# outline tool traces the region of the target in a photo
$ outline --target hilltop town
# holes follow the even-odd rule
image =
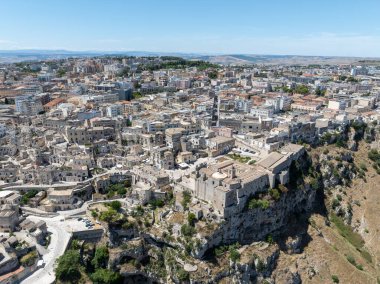
[[[0,63],[0,283],[132,283],[337,283],[355,279],[356,283],[379,283],[377,235],[376,206],[366,203],[377,199],[367,194],[378,186],[380,172],[379,129],[380,67],[372,62],[355,65],[223,65],[171,56],[143,57],[111,56]],[[316,247],[323,247],[328,257],[319,255]],[[344,269],[353,270],[351,277]]]

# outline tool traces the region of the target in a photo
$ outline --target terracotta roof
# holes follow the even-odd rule
[[[44,105],[44,107],[53,107],[63,102],[65,102],[65,100],[61,98],[56,98]]]

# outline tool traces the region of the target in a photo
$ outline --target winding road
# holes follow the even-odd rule
[[[49,232],[51,232],[51,240],[49,245],[47,249],[49,251],[43,255],[43,259],[45,263],[45,267],[41,268],[25,279],[21,282],[22,284],[39,283],[53,283],[55,280],[55,276],[54,271],[56,259],[64,253],[69,242],[71,237],[71,233],[67,232],[62,225],[60,219],[63,217],[59,216],[50,218],[43,217],[29,216],[28,219],[35,222],[42,220],[46,222]]]

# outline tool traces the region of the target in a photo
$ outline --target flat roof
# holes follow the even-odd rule
[[[265,168],[269,168],[281,159],[283,158],[283,155],[279,153],[275,152],[272,152],[266,157],[262,160],[257,163],[257,165],[261,166]]]

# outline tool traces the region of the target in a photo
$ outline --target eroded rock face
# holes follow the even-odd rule
[[[289,254],[297,254],[301,252],[302,242],[302,237],[304,237],[300,234],[293,237],[288,237],[288,238],[285,243],[288,255]]]
[[[138,238],[128,242],[126,246],[120,248],[112,249],[110,251],[109,262],[108,264],[110,268],[114,268],[122,262],[126,260],[127,259],[133,259],[140,260],[146,257],[147,257],[147,251],[144,242],[141,238]]]
[[[261,283],[257,281],[265,279],[268,283],[272,283],[270,278],[275,267],[280,254],[280,251],[277,245],[274,245],[266,251],[263,255],[257,255],[253,254],[251,258],[248,262],[244,262],[236,263],[230,262],[230,266],[229,269],[212,276],[205,282],[201,281],[200,282],[196,281],[193,283],[219,283],[221,280],[230,279],[235,283]]]
[[[203,257],[206,251],[222,243],[227,244],[238,242],[242,244],[248,244],[252,242],[265,239],[269,234],[273,235],[277,235],[281,229],[288,223],[289,219],[293,214],[311,211],[316,195],[316,191],[306,186],[304,190],[298,189],[282,195],[282,197],[266,210],[258,208],[239,213],[224,221],[214,233],[206,239],[202,240],[201,245],[195,252],[194,257],[199,258]]]
[[[302,283],[300,275],[299,276],[298,272],[291,272],[289,271],[284,275],[283,280],[284,281],[280,281],[280,283],[293,284],[300,284]]]
[[[355,139],[356,135],[359,135],[355,132],[357,131],[352,131],[354,132],[351,132],[348,138],[347,147],[349,150],[353,151],[357,151],[358,149],[358,143]]]

